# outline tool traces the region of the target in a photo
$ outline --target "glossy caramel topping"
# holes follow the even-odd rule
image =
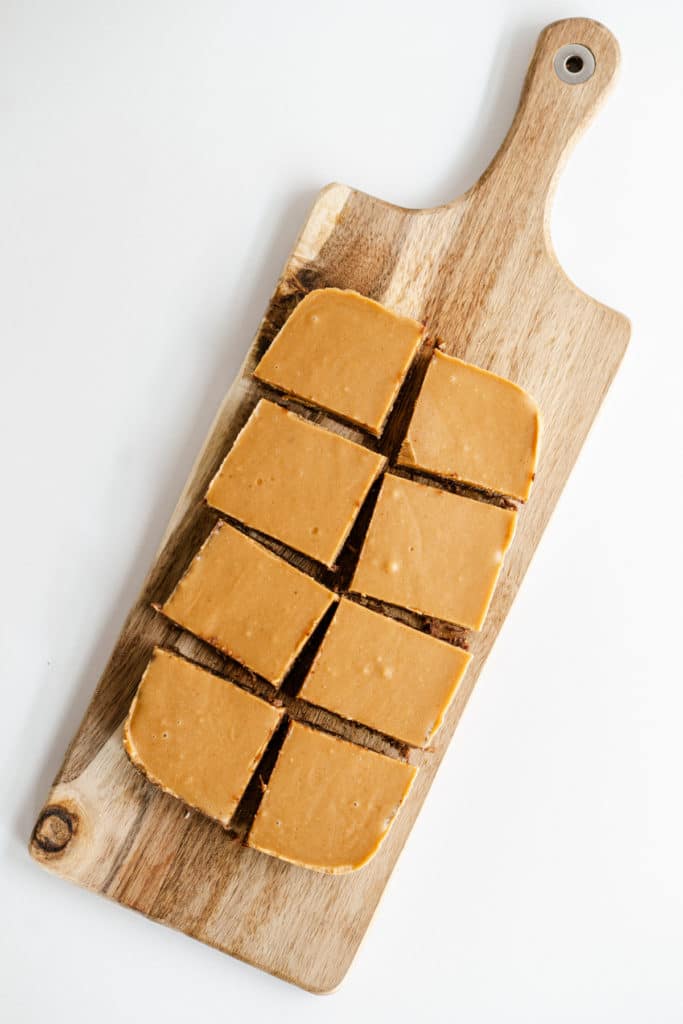
[[[260,401],[209,487],[207,500],[210,505],[260,531],[277,538],[292,547],[331,566],[347,536],[362,502],[385,462],[384,458],[304,419],[268,401]]]
[[[429,367],[400,453],[399,462],[441,476],[459,480],[524,501],[528,498],[536,469],[540,429],[540,418],[538,408],[532,398],[515,383],[436,350]]]
[[[481,629],[506,552],[512,540],[516,519],[515,512],[387,474],[384,481],[350,589],[421,613],[474,629]]]
[[[292,721],[249,836],[247,845],[294,863],[327,873],[343,873],[362,867],[379,848],[412,784],[417,769],[401,761],[390,758]]]
[[[416,746],[422,746],[430,741],[440,724],[471,658],[467,652],[348,600],[342,599],[299,695],[303,699],[329,709],[346,718],[361,723]]]
[[[250,778],[282,716],[283,712],[240,689],[229,681],[218,677],[167,651],[156,649],[145,671],[124,727],[124,746],[133,763],[163,789],[225,825],[230,819],[245,790]]]
[[[275,684],[280,682],[303,645],[335,597],[333,593],[228,524],[218,523],[161,610],[171,619]]]
[[[335,413],[379,434],[421,340],[424,326],[409,318],[395,314],[378,303],[351,291],[329,288],[312,291],[304,297],[284,325],[254,371],[256,377],[306,401]]]

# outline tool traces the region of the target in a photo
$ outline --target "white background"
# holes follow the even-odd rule
[[[1,335],[2,525],[1,609],[3,713],[0,776],[0,1015],[9,1022],[267,1019],[506,1022],[683,1021],[683,673],[681,669],[681,383],[681,150],[683,8],[676,2],[557,3],[552,0],[265,2],[6,2],[0,15]],[[509,123],[535,38],[545,23],[568,14],[594,15],[621,39],[624,61],[618,86],[571,158],[560,183],[552,220],[559,259],[578,285],[633,318],[631,348],[551,523],[354,966],[336,995],[311,996],[42,872],[25,853],[30,828],[142,579],[200,443],[250,341],[296,232],[320,186],[336,179],[403,205],[428,206],[454,198],[482,172]]]

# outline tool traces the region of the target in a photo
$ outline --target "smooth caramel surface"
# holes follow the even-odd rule
[[[459,480],[524,501],[528,499],[536,469],[540,430],[540,415],[536,403],[523,389],[510,381],[436,350],[430,363],[399,457],[399,462],[441,476]]]
[[[515,512],[388,474],[384,480],[350,589],[428,615],[470,628],[480,629],[485,618],[506,551],[512,541],[516,519]]]
[[[275,684],[281,682],[292,662],[328,607],[336,598],[332,592],[226,523],[218,522],[161,610],[171,619]]]
[[[331,567],[345,539],[367,492],[384,465],[385,459],[363,447],[312,423],[271,402],[262,400],[256,407],[209,487],[206,499],[210,505],[256,529],[276,538]]]
[[[364,724],[412,745],[421,746],[429,742],[437,730],[471,659],[466,651],[342,598],[315,660],[299,694],[302,699],[329,709],[346,718]]]
[[[378,303],[353,291],[334,288],[314,290],[304,297],[281,329],[254,371],[255,376],[289,393],[346,418],[378,435],[382,428],[422,337],[423,325],[414,320],[395,314]]]
[[[268,743],[284,713],[234,685],[167,651],[156,648],[144,673],[124,727],[124,746],[133,763],[163,789],[225,825],[229,822]]]
[[[414,767],[292,721],[249,835],[248,845],[264,852],[302,866],[329,873],[349,872],[363,866],[379,848],[412,784],[416,771]]]

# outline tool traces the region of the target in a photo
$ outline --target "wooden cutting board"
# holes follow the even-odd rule
[[[241,372],[227,396],[176,509],[139,600],[130,613],[108,665],[41,812],[30,842],[33,856],[52,871],[314,992],[328,992],[341,981],[360,943],[485,660],[626,347],[630,331],[628,320],[577,290],[556,262],[548,232],[548,207],[555,177],[567,150],[605,95],[618,65],[618,47],[610,32],[595,22],[578,19],[549,25],[538,40],[514,123],[497,156],[477,184],[460,199],[432,210],[399,208],[339,184],[322,190],[291,254]],[[208,482],[264,389],[249,378],[255,363],[303,293],[325,285],[354,289],[426,323],[430,340],[438,338],[444,350],[518,382],[538,400],[544,419],[543,447],[534,493],[523,512],[484,628],[472,644],[473,662],[432,751],[413,756],[422,766],[410,796],[380,853],[362,871],[339,877],[315,874],[247,849],[218,826],[152,787],[128,762],[121,747],[121,725],[154,643],[164,643],[217,670],[225,667],[221,656],[166,622],[150,605],[166,597],[213,521],[202,501]],[[595,72],[583,83],[562,81],[553,66],[558,49],[580,43],[595,56]],[[349,437],[357,435],[326,416],[307,413]]]

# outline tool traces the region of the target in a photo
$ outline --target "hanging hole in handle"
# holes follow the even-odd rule
[[[586,47],[580,44],[567,44],[556,52],[553,63],[555,72],[560,80],[566,84],[575,85],[582,84],[592,77],[596,65],[593,53]]]
[[[583,69],[584,63],[583,58],[577,54],[573,54],[565,59],[564,66],[566,71],[573,75],[578,73]]]

